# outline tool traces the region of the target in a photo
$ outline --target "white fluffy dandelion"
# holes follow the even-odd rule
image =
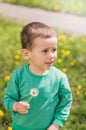
[[[28,102],[29,104],[33,97],[34,97],[38,96],[39,92],[37,88],[32,88],[30,91],[30,99],[29,97]]]
[[[33,88],[30,90],[30,95],[33,96],[38,96],[39,91],[37,90],[39,89]]]

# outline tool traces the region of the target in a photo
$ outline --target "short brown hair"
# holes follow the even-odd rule
[[[33,40],[34,40],[39,37],[42,38],[47,38],[56,37],[56,33],[48,26],[43,23],[37,22],[33,22],[29,24],[28,24],[22,29],[21,36],[21,40],[22,48],[26,48],[30,49],[32,46]]]

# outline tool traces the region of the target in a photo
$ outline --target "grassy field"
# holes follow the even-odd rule
[[[57,32],[57,36],[59,40],[58,45],[58,57],[55,63],[55,66],[60,69],[64,72],[67,73],[69,80],[71,89],[73,93],[73,102],[70,115],[68,120],[65,124],[61,130],[86,130],[86,72],[86,47],[86,36],[75,37],[75,36],[69,34],[65,34],[58,31],[55,32]],[[0,19],[0,22],[2,26],[0,26],[0,50],[0,94],[0,130],[11,130],[11,118],[10,114],[3,106],[1,102],[1,100],[3,96],[4,88],[5,88],[8,81],[13,70],[17,68],[22,65],[26,64],[27,63],[22,57],[20,51],[21,47],[20,42],[20,33],[21,29],[24,24],[18,23],[14,23],[5,19]]]
[[[26,1],[20,0],[2,0],[2,1],[11,3],[15,4],[28,6],[31,7],[36,7],[43,8],[49,10],[58,11],[74,14],[84,16],[86,16],[86,0],[44,0],[40,2],[40,0],[24,0]]]

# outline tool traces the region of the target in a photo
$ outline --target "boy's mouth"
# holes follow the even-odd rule
[[[54,61],[53,61],[46,62],[47,65],[50,66],[54,63]]]

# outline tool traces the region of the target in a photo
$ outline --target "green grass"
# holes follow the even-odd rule
[[[40,2],[40,0],[28,0],[22,1],[24,0],[2,0],[5,2],[13,3],[14,4],[23,5],[31,7],[37,7],[49,10],[57,11],[69,13],[83,16],[86,16],[86,0],[44,0]]]
[[[86,86],[86,63],[86,36],[84,36],[76,37],[69,34],[65,34],[58,31],[57,36],[59,41],[58,44],[58,58],[55,63],[56,68],[57,67],[66,73],[67,73],[69,80],[71,89],[73,93],[73,104],[72,106],[70,115],[68,120],[65,124],[61,130],[85,130],[86,128]],[[0,19],[0,22],[2,26],[0,26],[0,49],[0,74],[0,98],[1,100],[2,98],[4,93],[3,93],[10,75],[11,75],[12,71],[22,65],[26,63],[26,61],[24,60],[19,52],[20,48],[21,50],[20,37],[20,33],[22,26],[23,28],[24,23],[20,24],[20,23],[11,22],[6,19]],[[3,124],[0,124],[0,130],[5,130],[4,128],[7,122],[7,127],[11,125],[11,116],[9,112],[7,112],[3,106],[0,99],[0,109],[1,110],[5,113],[4,114],[3,116],[0,116],[0,122]]]

